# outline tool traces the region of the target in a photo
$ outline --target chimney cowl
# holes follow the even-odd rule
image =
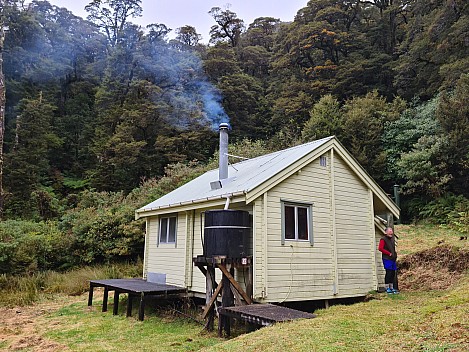
[[[230,125],[229,124],[225,122],[226,123],[220,123],[219,128],[219,130],[224,129],[229,129],[230,127]]]

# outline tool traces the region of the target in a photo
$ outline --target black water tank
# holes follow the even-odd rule
[[[225,256],[231,258],[241,258],[248,255],[248,241],[250,233],[250,219],[249,212],[238,210],[212,210],[205,212],[204,243],[206,257],[221,256]]]

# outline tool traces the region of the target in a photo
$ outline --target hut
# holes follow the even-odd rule
[[[220,168],[206,173],[136,211],[136,218],[146,218],[146,231],[143,277],[149,281],[174,285],[183,287],[195,295],[206,295],[206,278],[193,264],[193,258],[203,255],[203,230],[206,211],[217,209],[243,210],[249,213],[250,225],[245,253],[252,263],[250,270],[239,268],[233,273],[237,281],[245,287],[248,274],[251,280],[250,292],[255,303],[271,303],[331,299],[362,296],[384,285],[384,274],[377,246],[387,221],[399,215],[399,209],[392,200],[367,173],[334,136],[325,138],[255,158],[228,165],[227,144],[227,127],[220,126]]]

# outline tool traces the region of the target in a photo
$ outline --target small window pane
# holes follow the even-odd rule
[[[295,208],[290,206],[285,206],[284,210],[285,220],[285,239],[295,239]]]
[[[167,230],[168,218],[161,218],[160,221],[160,243],[166,243],[167,241]]]
[[[168,242],[171,243],[175,243],[176,235],[176,217],[173,217],[169,218],[169,225]]]
[[[297,208],[298,214],[298,239],[301,240],[308,240],[308,215],[307,208],[299,207]]]

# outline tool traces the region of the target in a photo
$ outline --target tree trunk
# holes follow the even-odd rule
[[[3,219],[4,207],[4,201],[3,178],[3,165],[4,161],[3,150],[4,139],[5,119],[5,106],[6,102],[5,85],[5,81],[3,71],[3,53],[4,41],[5,33],[3,20],[0,17],[0,220]]]

